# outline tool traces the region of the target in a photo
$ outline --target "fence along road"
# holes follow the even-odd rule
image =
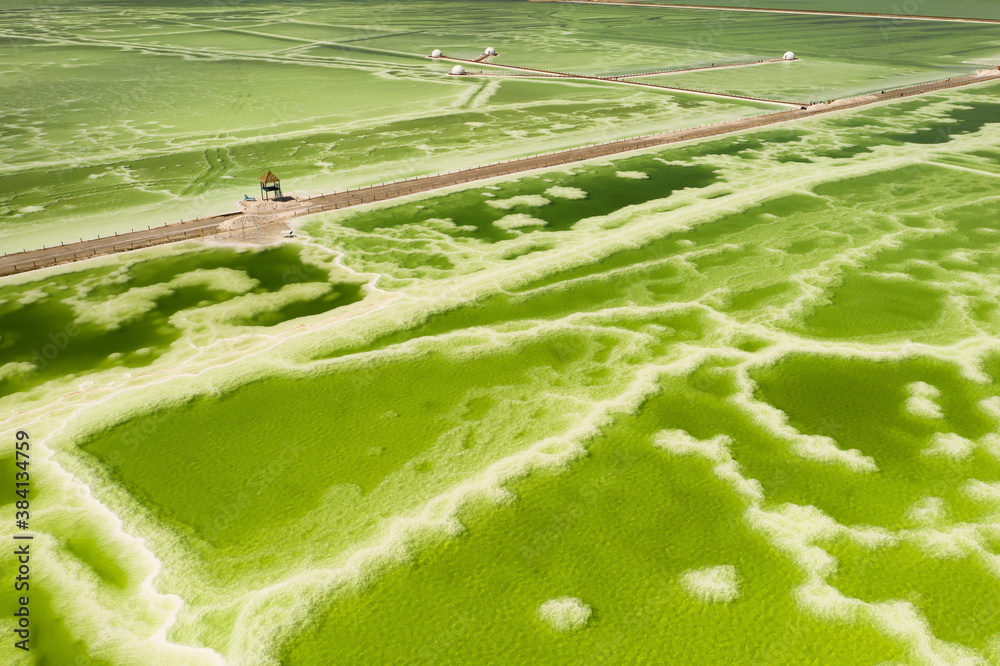
[[[1000,80],[1000,71],[988,71],[972,75],[895,89],[869,95],[692,128],[626,139],[490,164],[448,173],[418,177],[301,200],[273,215],[275,221],[382,201],[471,182],[609,156],[631,151],[727,134],[808,118],[822,114],[969,85]],[[241,212],[221,215],[54,247],[6,255],[0,259],[0,277],[92,257],[194,238],[217,233],[218,224],[240,217]]]
[[[661,74],[663,75],[766,64],[793,61],[788,61],[781,59],[754,61],[668,70],[618,75],[603,76],[579,74],[532,68],[492,62],[485,63],[492,67],[520,72],[519,76],[584,80],[607,82],[617,84],[654,88],[670,91],[721,98],[756,101],[794,107],[802,106],[802,102],[782,100],[676,87],[629,80],[634,77],[642,77]],[[433,59],[474,64],[483,64],[483,59],[470,60],[442,55]],[[505,76],[496,72],[466,72],[466,75],[477,76]]]

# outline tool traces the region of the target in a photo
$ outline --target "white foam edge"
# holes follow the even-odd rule
[[[45,501],[32,511],[33,537],[32,561],[36,562],[42,583],[51,594],[53,607],[76,640],[85,642],[90,654],[114,662],[152,665],[177,660],[192,664],[224,664],[223,657],[209,648],[181,645],[167,640],[167,628],[173,624],[183,604],[179,595],[158,593],[153,582],[160,573],[162,564],[148,549],[144,540],[127,533],[120,518],[95,498],[89,487],[59,465],[52,450],[45,446],[44,439],[32,434],[32,469],[57,500]],[[57,539],[46,532],[57,521],[81,522],[88,521],[96,534],[114,544],[114,553],[108,555],[131,576],[138,576],[136,595],[125,595],[101,582],[94,572],[61,548]],[[150,626],[146,619],[155,622]]]
[[[252,655],[256,659],[266,658],[273,650],[272,641],[285,630],[298,625],[307,618],[310,604],[302,603],[303,595],[319,598],[345,586],[353,588],[366,585],[383,569],[407,561],[412,555],[406,544],[428,532],[451,537],[465,531],[457,516],[462,508],[473,502],[507,503],[515,500],[506,486],[538,470],[563,471],[574,461],[587,456],[587,450],[583,442],[599,435],[601,426],[610,420],[612,413],[635,411],[646,397],[657,391],[658,369],[648,368],[640,371],[628,389],[614,399],[599,404],[591,418],[583,420],[571,430],[560,436],[546,438],[515,454],[491,464],[473,479],[466,480],[407,515],[390,519],[379,536],[352,551],[348,558],[334,567],[318,567],[303,571],[261,590],[256,590],[240,601],[241,608],[231,649],[226,658],[242,660]],[[269,627],[269,633],[262,632],[257,618],[267,618],[273,624],[273,616],[267,611],[280,598],[288,595],[299,604],[280,604],[285,610],[282,623]]]

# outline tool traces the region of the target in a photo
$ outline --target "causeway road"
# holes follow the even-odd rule
[[[809,118],[826,113],[976,84],[1000,80],[1000,71],[983,71],[975,74],[877,93],[703,126],[626,139],[501,162],[446,173],[423,176],[291,202],[282,210],[271,213],[251,212],[257,221],[271,219],[277,222],[295,217],[367,204],[472,182],[615,155],[626,152],[739,132]],[[0,259],[0,277],[102,255],[215,234],[219,225],[226,221],[237,222],[242,212],[222,215],[53,247],[6,255]]]
[[[692,68],[645,72],[633,74],[603,76],[579,74],[532,68],[491,62],[486,64],[492,67],[525,72],[519,76],[550,78],[562,78],[597,81],[636,86],[662,89],[663,90],[721,98],[756,101],[794,107],[802,106],[802,102],[782,100],[675,87],[630,80],[631,78],[662,74],[673,74],[782,62],[793,62],[782,59],[763,61],[755,61],[696,67]],[[430,57],[436,59],[463,63],[482,64],[482,59],[470,60],[443,55]],[[498,73],[480,71],[476,72],[467,72],[463,75],[480,76],[504,76]]]

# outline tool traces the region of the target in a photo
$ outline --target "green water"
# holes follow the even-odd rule
[[[712,474],[707,462],[668,455],[648,445],[654,433],[678,422],[671,401],[654,398],[635,417],[589,446],[590,456],[563,475],[533,479],[515,487],[517,505],[465,518],[470,534],[429,549],[410,565],[381,579],[363,596],[337,600],[323,620],[290,645],[282,660],[290,664],[329,663],[483,663],[501,654],[512,661],[592,664],[655,661],[766,663],[868,663],[905,658],[900,648],[870,628],[846,623],[827,624],[797,610],[789,592],[802,578],[795,565],[774,553],[767,541],[737,518],[746,504]],[[687,569],[720,564],[734,565],[740,573],[742,594],[736,603],[708,605],[689,597],[676,580]],[[538,621],[534,612],[544,600],[568,593],[593,606],[595,617],[583,631],[563,636]]]
[[[313,220],[306,227],[313,238],[344,253],[346,267],[377,274],[389,306],[309,316],[332,324],[266,353],[249,345],[242,367],[267,359],[267,370],[207,369],[205,388],[151,384],[118,410],[99,409],[89,429],[57,440],[58,456],[162,558],[156,590],[185,600],[168,636],[175,645],[204,646],[233,660],[293,663],[483,662],[503,652],[518,662],[623,663],[664,658],[745,663],[911,663],[929,658],[993,658],[996,632],[988,605],[967,622],[957,618],[978,590],[996,587],[988,562],[999,542],[993,529],[1000,469],[995,446],[1000,351],[986,334],[997,326],[990,220],[994,218],[987,89],[902,103],[910,119],[882,132],[891,106],[560,171]],[[289,272],[307,284],[335,279],[318,257],[280,248],[259,251],[201,250],[72,274],[49,300],[112,299],[203,269],[234,289],[250,277],[259,296],[285,289]],[[92,520],[61,528],[52,518],[61,553],[79,563],[109,611],[133,598],[143,570],[105,547],[112,535]],[[546,601],[577,598],[591,613],[582,629],[559,633],[538,616]],[[62,647],[121,659],[90,644],[87,625],[71,613]],[[495,222],[526,213],[547,224],[504,229]],[[268,633],[273,607],[298,608]],[[173,345],[197,338],[198,328],[182,327]],[[440,503],[459,488],[470,489],[458,504]],[[925,133],[936,126],[956,129],[928,142]],[[147,367],[156,374],[167,362],[153,356]],[[274,304],[263,316],[285,318]],[[838,157],[846,144],[864,149]]]
[[[901,16],[924,15],[932,16],[1000,19],[1000,12],[995,3],[989,0],[923,0],[913,3],[899,3],[886,0],[822,0],[755,0],[749,3],[744,0],[714,0],[707,2],[690,3],[677,0],[649,0],[657,4],[698,4],[724,8],[745,7],[753,7],[798,10],[813,10],[892,14]]]
[[[794,49],[801,62],[646,79],[652,83],[800,101],[819,100],[967,73],[1000,53],[992,26],[895,21],[887,27],[873,21],[739,14],[720,21],[717,12],[535,3],[478,2],[343,2],[329,5],[308,3],[293,6],[239,3],[221,8],[190,3],[154,4],[73,3],[35,14],[29,26],[16,6],[0,12],[0,37],[8,46],[0,60],[0,118],[6,127],[0,197],[5,232],[0,249],[11,251],[233,210],[244,194],[255,194],[259,175],[270,168],[281,177],[286,192],[305,196],[585,144],[746,116],[779,109],[770,105],[597,82],[448,77],[451,63],[426,58],[433,48],[461,58],[477,58],[488,41],[500,51],[499,63],[604,75],[775,57]]]
[[[85,372],[110,368],[141,368],[154,362],[183,335],[183,319],[197,310],[239,299],[243,307],[221,321],[231,326],[273,326],[292,319],[322,313],[360,300],[363,296],[363,281],[345,276],[335,282],[330,270],[304,261],[298,248],[287,246],[254,251],[222,249],[191,251],[179,255],[128,260],[113,268],[96,268],[77,272],[57,281],[41,279],[0,288],[0,351],[7,369],[0,378],[0,397],[26,391],[52,380],[70,378]],[[268,308],[264,300],[255,306],[253,296],[271,294],[292,285],[316,285],[324,294],[296,299],[279,308]]]
[[[486,389],[501,389],[512,394],[531,393],[544,378],[558,387],[560,373],[567,373],[601,348],[599,342],[556,339],[454,362],[431,352],[425,360],[374,364],[331,374],[277,379],[249,386],[225,398],[195,401],[157,421],[156,435],[138,443],[129,423],[80,443],[82,448],[102,460],[112,460],[112,473],[129,487],[137,490],[151,506],[161,507],[167,519],[193,528],[201,539],[220,549],[232,549],[246,565],[256,549],[268,547],[261,539],[276,522],[293,521],[336,502],[339,523],[366,508],[363,498],[392,485],[392,477],[404,477],[394,483],[426,483],[447,470],[449,456],[471,457],[490,445],[503,447],[506,432],[472,434],[462,424],[481,419],[498,404]],[[553,418],[551,422],[511,426],[520,438],[556,427],[563,419]],[[211,455],[198,455],[204,441],[214,442]],[[342,495],[323,495],[329,488],[342,488]],[[203,495],[202,501],[190,503],[190,492]],[[572,351],[559,355],[552,350],[561,345]],[[188,461],[197,454],[200,462],[193,470]],[[273,475],[267,465],[271,460],[279,462]],[[186,437],[192,430],[201,433],[196,441]],[[275,396],[281,396],[281,408],[273,409]],[[426,389],[447,386],[448,394]]]
[[[497,225],[497,221],[511,214],[526,214],[541,222],[528,226],[541,226],[546,230],[557,231],[568,229],[584,218],[602,216],[628,206],[666,197],[674,191],[707,186],[713,182],[714,175],[710,168],[677,164],[665,164],[653,157],[640,157],[621,161],[610,167],[583,170],[578,174],[539,177],[501,184],[489,191],[464,191],[408,205],[396,206],[377,213],[362,213],[344,222],[345,226],[367,231],[405,224],[420,224],[430,219],[448,219],[457,227],[455,236],[495,241],[513,238],[516,232]],[[584,192],[579,198],[568,198],[553,193],[553,188],[573,188]],[[642,178],[622,178],[616,174],[629,172],[642,173]],[[535,201],[513,199],[526,196],[541,197]]]
[[[5,663],[72,664],[647,663],[996,663],[1000,657],[996,562],[1000,552],[1000,397],[997,85],[992,84],[820,117],[796,124],[527,174],[303,220],[294,243],[250,248],[193,244],[146,250],[6,279],[0,286],[0,415],[6,442],[18,428],[31,431],[33,653],[3,652]],[[763,109],[634,91],[611,83],[445,80],[422,53],[436,46],[475,56],[483,20],[496,19],[495,46],[512,60],[520,45],[537,61],[600,70],[666,57],[707,13],[639,22],[631,8],[423,2],[385,8],[386,17],[358,26],[378,5],[286,5],[282,16],[262,20],[271,7],[142,6],[126,15],[110,5],[64,6],[39,19],[38,37],[75,42],[42,46],[22,34],[8,56],[24,77],[57,64],[73,101],[80,53],[112,42],[142,49],[140,60],[169,62],[145,102],[128,98],[128,83],[107,92],[175,127],[114,124],[87,144],[69,120],[11,135],[26,151],[17,191],[65,189],[109,219],[131,208],[129,172],[88,179],[112,152],[149,185],[149,197],[213,197],[238,164],[275,155],[264,132],[234,135],[209,107],[183,116],[147,100],[180,101],[174,67],[246,67],[254,79],[281,68],[273,98],[291,95],[303,69],[350,69],[341,80],[359,91],[339,109],[314,81],[273,125],[252,95],[237,116],[272,130],[305,180],[356,159],[356,176],[431,153],[456,160],[582,142],[589,131],[638,132],[628,117],[653,125]],[[826,87],[863,85],[884,61],[884,77],[938,74],[990,41],[979,26],[914,27],[910,41],[848,58],[855,22],[823,19],[804,33],[839,45]],[[766,17],[766,23],[732,23],[732,54],[755,51],[786,18]],[[459,128],[418,106],[440,87],[457,88]],[[89,166],[52,167],[63,144],[92,151]],[[391,94],[375,83],[388,69],[416,85]],[[107,198],[83,196],[81,183],[106,186]],[[12,450],[4,449],[0,469],[12,479]],[[5,635],[16,606],[2,597]],[[44,226],[70,222],[54,207]],[[219,96],[249,93],[238,79]],[[754,85],[771,70],[741,70]],[[513,127],[533,112],[539,124]],[[606,53],[585,48],[604,37]]]

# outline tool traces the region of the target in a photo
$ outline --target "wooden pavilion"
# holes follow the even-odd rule
[[[263,200],[273,199],[277,200],[283,198],[280,185],[280,179],[269,170],[267,173],[260,177],[261,196]]]

